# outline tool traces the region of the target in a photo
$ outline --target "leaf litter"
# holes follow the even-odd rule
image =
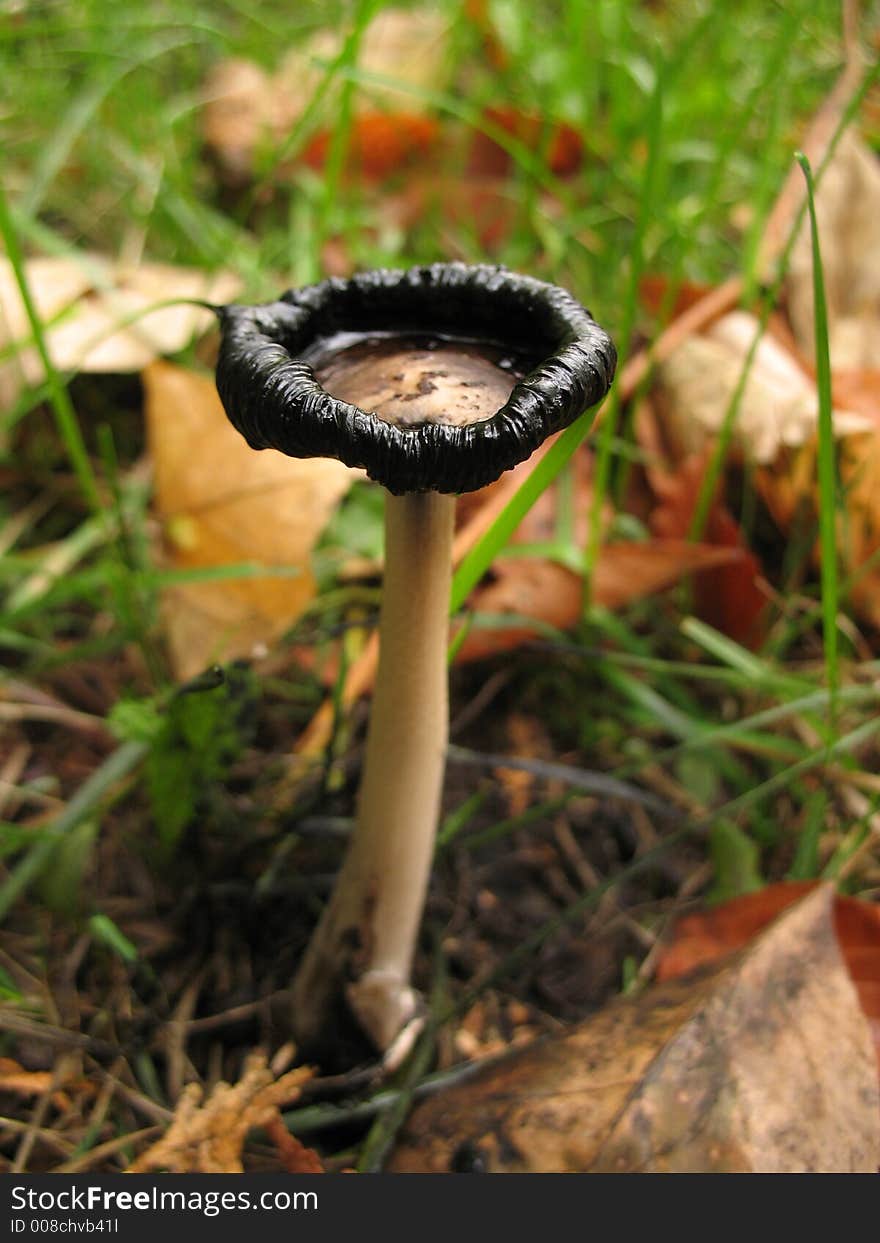
[[[633,998],[619,1000],[574,1030],[514,1052],[455,1087],[436,1095],[413,1111],[388,1166],[393,1172],[738,1172],[876,1171],[880,1162],[880,1080],[870,1031],[834,933],[833,891],[826,885],[797,903],[734,959],[709,973],[657,986]]]

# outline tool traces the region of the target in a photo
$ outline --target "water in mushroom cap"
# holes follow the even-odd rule
[[[379,418],[404,429],[431,423],[459,428],[491,418],[507,401],[516,383],[529,368],[528,362],[489,342],[391,332],[379,334],[338,333],[318,343],[302,357],[312,365],[316,381],[335,398],[355,405]]]

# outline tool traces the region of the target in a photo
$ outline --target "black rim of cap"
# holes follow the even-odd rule
[[[276,302],[255,306],[230,305],[219,309],[222,333],[216,384],[228,417],[253,448],[273,448],[294,457],[329,457],[360,468],[394,494],[430,491],[457,493],[482,488],[525,459],[550,435],[562,429],[606,395],[614,375],[617,354],[610,337],[566,290],[498,266],[453,263],[399,270],[377,270],[288,291]],[[493,416],[462,427],[431,423],[403,428],[332,396],[317,383],[312,367],[299,356],[317,341],[340,332],[401,331],[483,340],[527,358],[533,365]]]

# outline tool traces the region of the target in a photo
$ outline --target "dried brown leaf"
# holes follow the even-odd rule
[[[278,1108],[296,1099],[302,1086],[314,1073],[307,1067],[296,1068],[276,1079],[262,1054],[253,1054],[248,1058],[242,1077],[237,1084],[218,1083],[204,1103],[200,1084],[188,1084],[179,1098],[174,1117],[165,1135],[137,1158],[128,1169],[129,1174],[162,1169],[172,1173],[241,1173],[243,1168],[242,1150],[248,1134],[254,1128],[266,1126],[279,1117]]]
[[[313,597],[315,586],[309,563],[310,552],[336,505],[360,473],[329,459],[292,459],[273,451],[253,452],[227,419],[211,380],[167,363],[154,363],[144,371],[149,439],[155,469],[156,503],[162,520],[167,562],[174,568],[191,569],[248,563],[296,570],[296,577],[251,577],[173,586],[165,595],[165,615],[174,670],[181,679],[195,675],[210,661],[251,654],[256,644],[269,643],[299,615]]]
[[[672,937],[657,962],[656,978],[661,981],[669,980],[710,964],[746,944],[784,911],[816,887],[817,881],[793,882],[789,881],[768,886],[757,892],[734,899],[719,906],[685,916],[676,923]],[[879,1065],[880,1061],[880,906],[839,894],[834,900],[834,918],[835,932],[846,964],[872,1031]]]
[[[737,388],[758,324],[754,315],[737,310],[722,317],[701,335],[690,337],[658,367],[656,398],[670,452],[674,461],[705,452],[719,432]],[[741,400],[733,440],[742,456],[760,464],[772,463],[782,450],[800,446],[816,436],[818,401],[814,382],[793,356],[771,337],[765,334],[757,348]],[[852,411],[835,411],[835,428],[839,436],[868,428],[868,420]]]
[[[426,161],[436,149],[439,136],[439,124],[435,119],[411,112],[365,112],[353,120],[348,146],[347,159],[349,171],[367,180],[381,180],[413,163]],[[332,130],[321,130],[307,146],[302,155],[303,162],[319,171],[324,168],[333,138]]]
[[[757,647],[766,633],[764,623],[769,593],[758,559],[747,547],[742,531],[720,497],[716,496],[708,512],[704,535],[705,542],[713,547],[737,549],[740,554],[737,559],[721,566],[706,569],[695,579],[695,610],[698,616],[742,644]],[[649,469],[650,481],[659,502],[650,517],[651,528],[659,536],[669,538],[686,538],[691,528],[710,454],[688,458],[672,473],[657,467]]]
[[[463,642],[456,658],[463,662],[483,659],[546,635],[548,628],[563,630],[573,627],[582,615],[584,596],[583,579],[563,565],[535,557],[510,557],[496,562],[489,581],[476,589],[469,601],[475,611],[497,617],[510,616],[510,624],[471,628]],[[644,542],[613,542],[602,547],[594,567],[590,600],[613,611],[669,587],[689,575],[741,562],[745,551],[736,547],[721,548],[679,540],[656,539]]]
[[[876,1171],[880,1159],[880,1091],[870,1033],[834,934],[832,888],[822,887],[788,910],[746,949],[710,974],[660,985],[636,998],[620,1000],[563,1037],[535,1043],[423,1103],[413,1112],[389,1167],[398,1172],[441,1172],[475,1161],[484,1169],[506,1172],[715,1171]]]

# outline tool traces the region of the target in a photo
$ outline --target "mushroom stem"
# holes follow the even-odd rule
[[[294,983],[294,1027],[301,1042],[312,1044],[326,1024],[342,990],[362,1027],[380,1049],[385,1050],[418,1009],[418,994],[410,987],[409,978],[434,849],[448,734],[447,644],[452,542],[455,502],[452,496],[429,492],[386,497],[385,573],[380,624],[380,659],[371,712],[355,831],[333,894],[314,933]]]

